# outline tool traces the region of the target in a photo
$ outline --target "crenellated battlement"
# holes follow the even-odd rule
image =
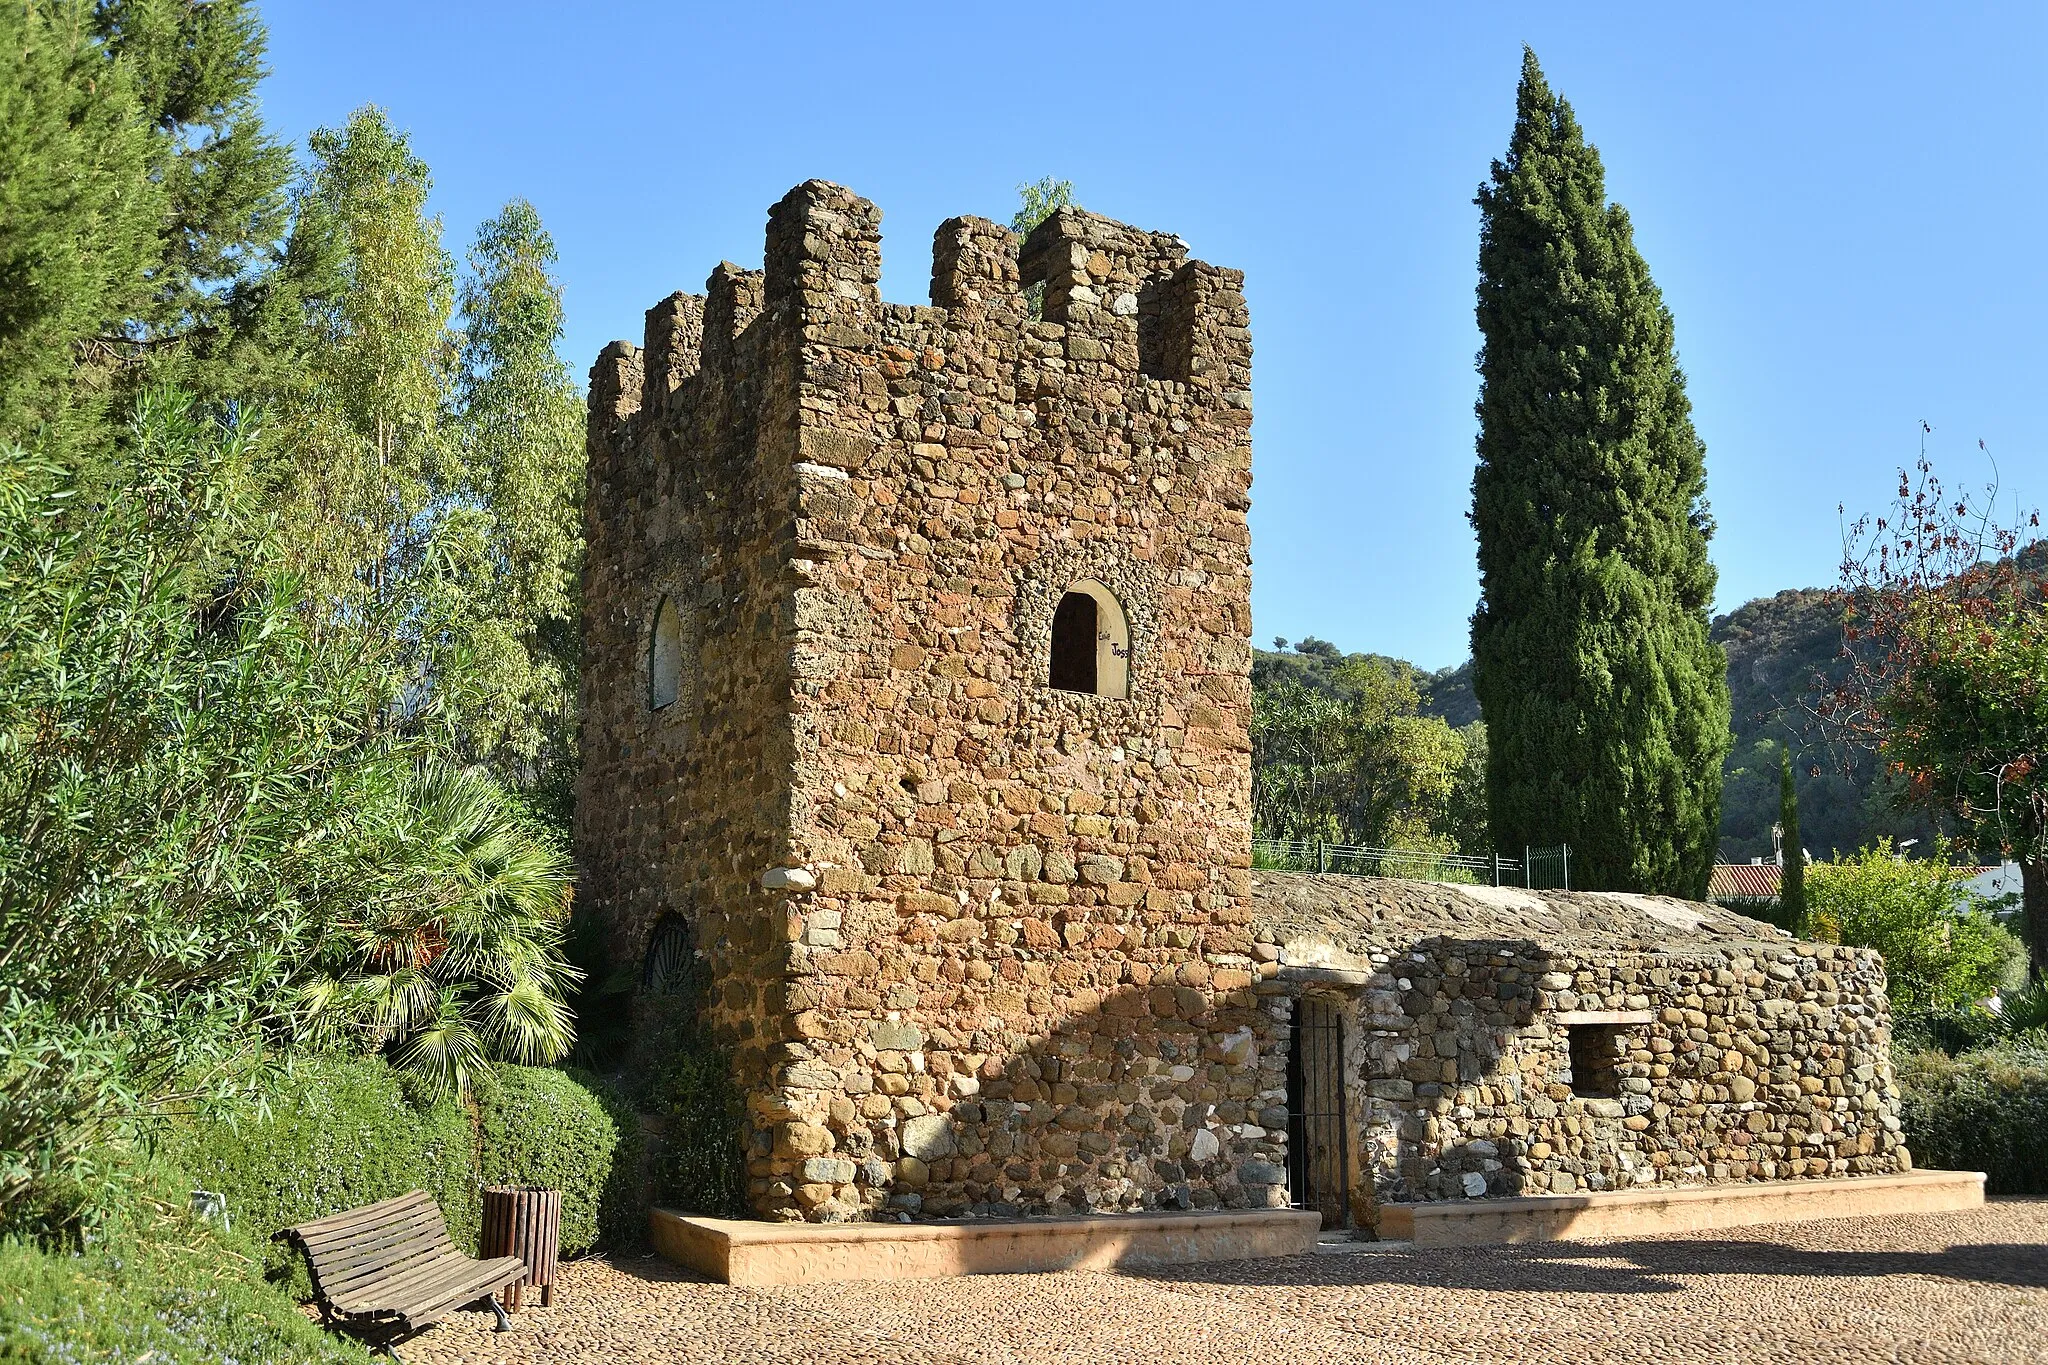
[[[666,410],[676,392],[701,372],[728,383],[739,357],[739,337],[765,311],[771,327],[813,346],[862,350],[918,339],[930,327],[972,340],[975,351],[1090,368],[1107,378],[1166,380],[1190,390],[1189,399],[1249,410],[1250,341],[1240,273],[1189,259],[1185,241],[1072,208],[1060,209],[1022,242],[1005,226],[972,216],[949,219],[935,231],[929,308],[903,309],[882,304],[880,211],[872,204],[829,182],[809,181],[790,192],[769,212],[764,270],[750,273],[724,262],[712,273],[703,296],[676,293],[649,310],[643,347],[649,406]],[[1026,289],[1044,284],[1042,317],[1028,316]]]

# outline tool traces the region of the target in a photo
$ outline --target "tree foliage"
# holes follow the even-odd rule
[[[440,245],[440,223],[424,213],[431,184],[427,168],[379,109],[363,108],[338,129],[317,129],[309,138],[311,157],[292,236],[316,241],[340,263],[334,290],[307,302],[307,352],[276,393],[287,549],[325,609],[343,614],[385,606],[414,590],[432,530],[431,504],[453,456],[443,412],[457,357],[451,323],[455,286],[455,265]]]
[[[575,768],[574,704],[579,644],[577,578],[581,565],[583,402],[556,350],[564,328],[560,288],[552,276],[556,248],[531,204],[515,199],[479,230],[459,299],[464,329],[454,401],[462,466],[450,500],[470,515],[449,517],[439,529],[429,636],[436,644],[435,676],[449,680],[446,706],[459,751],[565,804]]]
[[[1626,211],[1606,201],[1603,168],[1566,102],[1552,93],[1532,53],[1525,53],[1512,145],[1478,195],[1482,218],[1478,318],[1484,341],[1472,522],[1478,535],[1482,597],[1472,623],[1476,690],[1489,726],[1489,815],[1496,837],[1508,845],[1569,843],[1585,886],[1702,896],[1714,856],[1722,762],[1729,740],[1725,661],[1706,633],[1715,575],[1705,550],[1713,527],[1704,500],[1704,450],[1693,429],[1669,313],[1634,243]]]
[[[125,319],[146,302],[151,269],[163,256],[165,190],[150,174],[155,157],[133,70],[96,41],[85,5],[35,2],[0,6],[0,440],[24,440],[48,426],[71,443],[104,407],[105,357],[98,357],[88,373],[80,358],[95,336],[119,332]]]
[[[1987,998],[2012,980],[2025,955],[2019,941],[1974,903],[1964,875],[1943,861],[1900,859],[1886,843],[1849,858],[1807,868],[1806,893],[1814,935],[1827,941],[1875,949],[1885,958],[1890,1003],[1899,1013],[1948,1010]]]
[[[2016,860],[2021,867],[2025,933],[2036,976],[2048,971],[2048,544],[2040,541],[2038,513],[1998,520],[1994,513],[1995,485],[1975,496],[1947,491],[1923,452],[1915,472],[1901,471],[1895,501],[1885,515],[1856,521],[1847,536],[1838,601],[1844,624],[1844,654],[1852,666],[1829,700],[1828,716],[1850,735],[1875,743],[1905,783],[1905,800],[1939,812],[1959,830],[1961,848]]]
[[[484,228],[465,283],[426,208],[430,178],[402,134],[372,108],[315,135],[299,171],[261,125],[264,30],[243,0],[28,0],[0,11],[0,813],[0,1223],[33,1205],[78,1212],[104,1193],[118,1139],[154,1111],[227,1095],[313,1018],[441,1083],[461,1080],[485,1056],[558,1057],[573,1035],[561,943],[569,867],[525,812],[551,803],[574,728],[577,395],[553,351],[561,330],[552,246],[532,208],[516,201]]]
[[[1790,748],[1780,747],[1780,823],[1782,853],[1779,904],[1784,923],[1793,933],[1802,937],[1810,936],[1811,928],[1805,886],[1806,853],[1801,838],[1797,793]]]
[[[1010,227],[1021,238],[1028,237],[1033,230],[1060,209],[1074,204],[1072,182],[1048,176],[1035,181],[1018,185],[1019,206],[1011,218]],[[1044,285],[1042,281],[1025,287],[1024,296],[1028,316],[1035,318],[1042,316]]]
[[[0,151],[0,389],[0,439],[17,439],[66,458],[104,456],[137,392],[169,380],[214,401],[248,397],[249,381],[292,342],[273,301],[303,288],[306,261],[278,259],[277,246],[289,209],[290,155],[264,132],[257,105],[266,38],[251,6],[239,0],[102,0],[98,5],[31,0],[0,14]]]
[[[1484,746],[1483,733],[1453,731],[1443,720],[1420,713],[1421,699],[1412,678],[1374,659],[1358,655],[1332,671],[1326,688],[1287,675],[1263,682],[1253,693],[1254,827],[1262,837],[1442,851],[1483,844],[1483,828],[1472,828],[1477,802],[1460,782],[1470,778],[1469,745]]]
[[[130,73],[142,116],[151,133],[148,175],[163,193],[161,254],[148,265],[148,294],[106,344],[129,354],[167,355],[172,365],[148,367],[152,379],[175,378],[207,398],[231,396],[240,375],[230,340],[248,327],[239,313],[238,288],[252,282],[288,221],[291,154],[269,136],[260,119],[257,86],[265,74],[266,35],[253,7],[241,0],[98,0],[93,25],[107,54]]]
[[[1074,205],[1072,181],[1047,176],[1035,181],[1018,185],[1019,207],[1012,216],[1010,227],[1021,237],[1029,235],[1031,231],[1061,208]]]

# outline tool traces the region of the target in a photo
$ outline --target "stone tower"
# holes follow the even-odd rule
[[[577,838],[585,892],[607,915],[614,952],[660,980],[694,958],[708,983],[701,1006],[735,1049],[752,1204],[763,1217],[815,1219],[1279,1204],[1284,1201],[1284,1021],[1254,994],[1250,902],[1249,626],[1250,342],[1240,274],[1190,259],[1181,240],[1063,209],[1023,242],[994,222],[957,217],[938,228],[929,308],[881,301],[879,210],[843,188],[812,180],[770,210],[763,272],[718,266],[703,297],[677,293],[648,311],[643,345],[614,342],[598,357],[590,387],[583,754]],[[1041,319],[1024,290],[1043,284]]]

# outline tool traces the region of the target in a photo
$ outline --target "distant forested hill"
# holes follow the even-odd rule
[[[1727,759],[1724,778],[1721,857],[1735,862],[1772,854],[1771,828],[1778,818],[1779,780],[1775,743],[1791,743],[1794,752],[1803,844],[1815,858],[1853,851],[1880,838],[1931,840],[1935,831],[1926,816],[1895,810],[1894,786],[1876,755],[1865,747],[1845,748],[1826,744],[1809,710],[1820,694],[1822,678],[1831,686],[1843,673],[1841,624],[1822,589],[1793,589],[1747,603],[1713,622],[1712,636],[1727,652],[1735,744]]]
[[[1805,589],[1754,600],[1713,622],[1712,637],[1727,650],[1735,742],[1725,767],[1720,857],[1733,862],[1772,855],[1772,827],[1778,818],[1779,780],[1775,744],[1789,741],[1794,749],[1803,843],[1814,857],[1853,851],[1881,837],[1930,840],[1934,831],[1926,817],[1894,810],[1889,783],[1873,753],[1841,750],[1824,742],[1808,710],[1817,693],[1816,678],[1834,678],[1839,670],[1840,627],[1822,590]],[[1336,645],[1311,637],[1254,653],[1253,684],[1260,689],[1289,676],[1324,688],[1347,658],[1374,658],[1414,682],[1426,711],[1459,728],[1481,717],[1471,683],[1471,663],[1432,672],[1387,656],[1344,654]]]
[[[1342,691],[1333,676],[1345,663],[1355,660],[1374,660],[1413,684],[1422,698],[1424,714],[1439,716],[1455,729],[1480,719],[1479,708],[1471,687],[1471,663],[1432,672],[1391,656],[1361,653],[1345,654],[1332,643],[1309,636],[1289,647],[1284,640],[1275,640],[1275,650],[1254,649],[1253,678],[1255,688],[1263,688],[1289,678],[1329,691]]]

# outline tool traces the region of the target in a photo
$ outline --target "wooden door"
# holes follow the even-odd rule
[[[1292,1027],[1288,1079],[1290,1189],[1294,1206],[1320,1210],[1325,1229],[1349,1226],[1350,1162],[1345,1094],[1343,1022],[1338,1002],[1328,996],[1305,995],[1296,1002]]]

